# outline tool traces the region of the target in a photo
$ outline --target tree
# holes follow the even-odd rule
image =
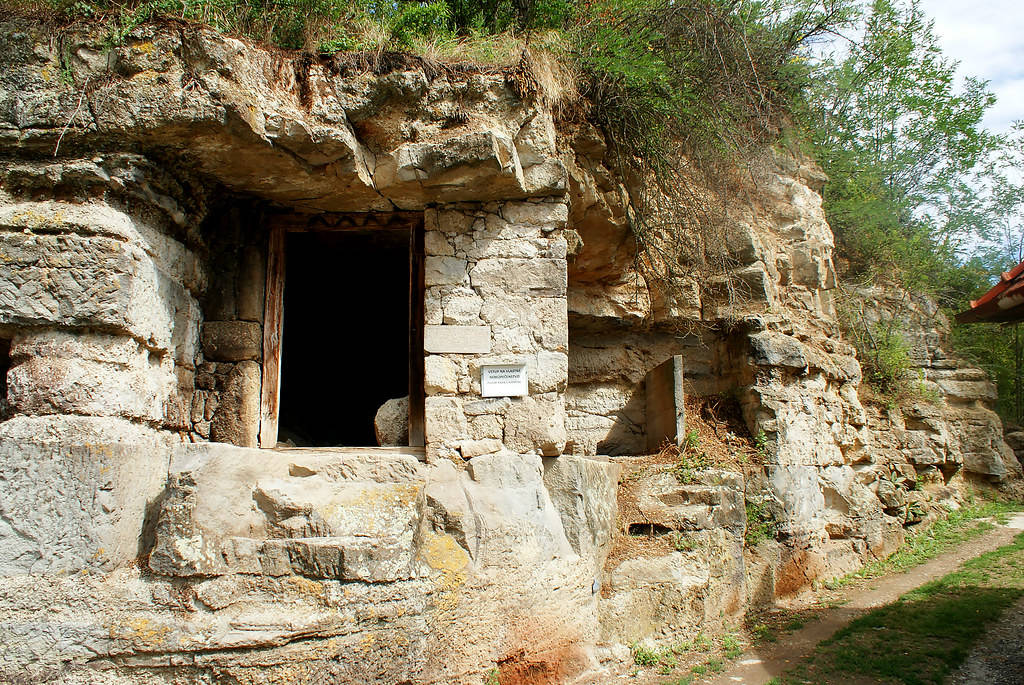
[[[984,293],[995,283],[1000,273],[1009,270],[1024,260],[1024,122],[1017,122],[1001,151],[986,168],[984,185],[978,201],[981,224],[977,232],[979,239],[972,257],[960,267],[961,286],[956,293],[963,303]],[[954,339],[958,350],[986,369],[997,384],[999,392],[998,411],[1004,418],[1018,424],[1024,423],[1024,336],[1018,324],[970,324],[954,326]]]
[[[1001,142],[981,127],[982,116],[995,100],[983,81],[969,77],[957,86],[955,62],[943,56],[931,23],[921,11],[918,0],[872,0],[864,18],[861,39],[819,61],[809,94],[810,134],[817,158],[830,178],[824,193],[826,211],[852,272],[882,272],[915,289],[934,290],[936,269],[956,256],[969,239],[975,225],[966,209],[975,206],[970,174]]]

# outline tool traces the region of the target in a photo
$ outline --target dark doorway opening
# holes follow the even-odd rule
[[[387,400],[410,394],[410,230],[407,225],[400,228],[347,229],[331,231],[287,233],[285,246],[286,262],[282,333],[278,441],[301,447],[349,446],[375,446],[374,418],[379,407]]]

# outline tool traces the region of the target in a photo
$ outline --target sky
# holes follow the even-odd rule
[[[959,75],[964,76],[976,76],[988,81],[990,90],[996,94],[998,101],[989,111],[985,119],[985,126],[995,132],[1007,132],[1013,120],[1024,119],[1024,0],[921,0],[921,9],[935,20],[935,31],[947,56],[960,62]]]

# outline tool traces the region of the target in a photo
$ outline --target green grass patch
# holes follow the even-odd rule
[[[910,536],[903,546],[887,558],[873,562],[846,576],[826,583],[827,588],[835,589],[843,586],[854,580],[874,578],[890,573],[904,571],[924,563],[962,543],[980,536],[994,527],[990,522],[977,520],[992,517],[1004,522],[1010,514],[1024,509],[1024,504],[1017,502],[982,501],[968,504],[940,519],[926,529]]]
[[[665,685],[690,685],[695,677],[723,672],[727,662],[735,659],[742,654],[744,646],[736,632],[728,631],[719,637],[712,639],[700,632],[693,640],[680,642],[664,647],[652,647],[635,642],[631,647],[634,664],[641,668],[654,668],[658,674],[667,676],[675,675],[675,680],[665,681]],[[699,663],[693,665],[694,655],[701,654]],[[680,676],[678,671],[686,671],[690,672]]]
[[[806,624],[805,620],[798,619],[794,619],[785,624],[782,630],[789,631],[794,631],[802,629]]]
[[[1010,544],[968,561],[957,571],[908,593],[892,604],[875,610],[853,621],[818,646],[814,654],[782,678],[780,683],[817,683],[840,682],[850,677],[870,679],[874,682],[914,685],[937,685],[964,660],[973,644],[982,636],[987,625],[1024,594],[1024,536],[1023,532]]]
[[[660,662],[663,655],[663,650],[648,647],[639,643],[634,643],[631,648],[633,659],[635,664],[642,667],[647,667],[656,665]]]
[[[688,676],[683,676],[675,680],[666,682],[666,685],[692,685],[693,681],[693,676],[687,675]]]
[[[725,658],[731,660],[735,659],[741,655],[743,651],[743,648],[737,636],[730,634],[725,634],[722,639],[722,646]]]

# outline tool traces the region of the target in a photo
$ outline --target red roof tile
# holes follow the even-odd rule
[[[971,309],[956,315],[956,320],[961,323],[986,322],[1014,322],[1024,320],[1024,261],[1009,271],[1002,273],[1000,281],[987,292],[976,300],[971,301]]]

